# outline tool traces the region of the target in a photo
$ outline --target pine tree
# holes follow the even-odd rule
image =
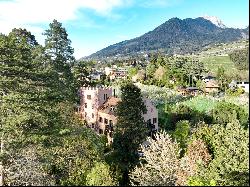
[[[59,98],[62,100],[74,101],[76,94],[78,88],[74,80],[75,80],[73,74],[71,70],[75,62],[75,59],[73,55],[74,51],[74,50],[71,46],[71,41],[72,40],[68,39],[68,35],[65,28],[63,28],[61,23],[56,20],[53,20],[53,22],[49,24],[49,29],[46,30],[44,34],[47,38],[45,40],[45,55],[47,58],[48,63],[52,66],[56,73],[56,75],[54,78],[57,83],[58,81],[57,87],[58,93],[61,93]]]
[[[127,183],[128,175],[128,170],[132,168],[138,161],[138,148],[141,143],[146,139],[147,133],[147,129],[143,119],[142,114],[146,112],[146,108],[142,99],[141,93],[140,89],[131,83],[125,83],[121,88],[121,102],[118,104],[116,113],[117,115],[117,125],[115,131],[113,146],[118,161],[123,171],[123,179],[122,183]]]
[[[1,129],[0,133],[1,139],[1,175],[3,178],[3,171],[11,167],[6,161],[10,161],[13,156],[18,149],[26,145],[30,140],[27,136],[28,134],[36,132],[39,128],[45,128],[47,120],[44,115],[47,104],[46,100],[47,96],[47,88],[44,78],[48,76],[41,69],[41,65],[38,61],[34,61],[37,50],[40,48],[33,35],[25,29],[13,29],[12,31],[8,36],[0,35],[0,94],[0,120]],[[1,184],[5,183],[4,182],[2,177]],[[7,164],[6,168],[2,167]]]

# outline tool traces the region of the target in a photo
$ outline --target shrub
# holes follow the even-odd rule
[[[236,104],[224,102],[225,101],[220,101],[211,112],[213,117],[213,123],[224,124],[230,123],[231,122],[236,119],[239,120],[240,124],[244,126],[247,126],[248,124],[248,115],[242,107],[236,105]]]

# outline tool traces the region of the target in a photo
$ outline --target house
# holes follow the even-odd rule
[[[199,89],[196,87],[187,87],[186,89],[186,93],[189,95],[197,96],[199,93]]]
[[[113,142],[113,133],[115,126],[117,122],[117,116],[115,115],[115,111],[117,104],[121,101],[120,98],[115,97],[113,93],[116,91],[111,88],[97,87],[82,87],[79,92],[80,96],[80,105],[78,108],[78,113],[83,120],[85,120],[88,126],[93,129],[99,134],[104,134],[107,136],[109,144]],[[158,112],[156,108],[149,99],[143,98],[144,103],[148,111],[143,115],[144,120],[149,128],[149,133],[153,134],[152,133],[158,130]]]
[[[96,71],[91,74],[90,75],[91,80],[101,80],[101,79],[104,74],[102,72],[98,72]]]
[[[113,66],[113,68],[106,67],[105,68],[105,73],[108,77],[109,75],[110,80],[119,79],[126,79],[127,75],[127,71],[126,68],[116,68],[118,67],[114,66]],[[115,69],[114,67],[116,67]]]
[[[205,88],[205,92],[207,93],[218,92],[219,90],[219,86],[217,82],[218,81],[213,80],[209,80],[211,81],[206,82]]]
[[[188,95],[186,88],[182,87],[178,87],[177,90],[177,91],[180,95],[184,96]]]
[[[206,83],[212,80],[215,80],[215,77],[210,75],[206,76],[201,79]]]
[[[182,87],[178,87],[177,90],[177,92],[183,96],[194,95],[192,96],[197,96],[200,92],[200,90],[196,87],[186,87],[188,88]]]
[[[244,89],[245,92],[249,93],[249,82],[247,81],[237,81],[233,80],[229,85],[230,88],[236,88],[236,87],[240,88],[240,87]]]
[[[249,82],[247,81],[238,81],[237,84],[237,86],[243,88],[245,92],[249,93]]]

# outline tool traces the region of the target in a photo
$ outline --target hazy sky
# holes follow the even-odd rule
[[[32,32],[40,44],[44,45],[44,37],[41,33],[48,28],[48,24],[54,19],[56,19],[63,24],[67,31],[74,47],[76,59],[93,53],[112,44],[139,36],[153,29],[173,17],[177,17],[182,19],[189,18],[194,18],[206,15],[219,17],[227,27],[233,27],[244,28],[249,25],[249,0],[0,0],[0,32],[7,34],[14,28],[22,27]]]

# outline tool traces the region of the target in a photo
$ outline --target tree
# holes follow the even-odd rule
[[[181,148],[184,149],[186,148],[187,141],[190,135],[190,122],[186,120],[181,120],[183,121],[178,121],[176,124],[176,128],[173,134],[173,136],[180,145]]]
[[[128,69],[128,76],[131,78],[136,75],[138,71],[138,67],[132,67]]]
[[[218,67],[217,71],[216,76],[219,81],[219,85],[222,90],[225,91],[228,83],[225,72],[225,69],[222,67]]]
[[[216,123],[224,125],[231,122],[235,120],[239,120],[240,124],[245,127],[249,126],[248,125],[248,121],[249,121],[247,112],[241,107],[232,103],[229,103],[222,101],[220,102],[219,102],[211,112],[213,118],[213,122]]]
[[[129,175],[131,182],[133,186],[174,186],[177,179],[176,174],[179,168],[179,147],[177,143],[172,141],[169,135],[163,131],[155,135],[155,140],[149,137],[147,140],[148,144],[147,146],[141,145],[141,151],[143,156],[140,158],[140,162],[139,166],[136,166],[135,169],[131,171]]]
[[[244,129],[238,121],[235,120],[225,125],[218,124],[211,126],[205,125],[197,128],[193,134],[192,139],[200,139],[204,141],[208,147],[212,156],[211,162],[205,167],[199,167],[195,176],[193,177],[198,181],[204,181],[208,182],[214,180],[216,185],[225,186],[249,186],[249,129]]]
[[[74,51],[72,47],[71,46],[71,42],[69,38],[68,40],[68,35],[65,28],[63,28],[61,22],[60,24],[57,20],[53,20],[53,22],[49,24],[49,29],[45,31],[44,35],[46,36],[45,43],[45,54],[48,60],[49,65],[53,66],[54,71],[55,69],[56,75],[54,78],[58,83],[56,89],[57,87],[58,92],[61,92],[61,100],[74,100],[78,89],[75,84],[73,76],[71,69],[75,62],[75,59],[73,55]]]
[[[8,36],[0,35],[0,127],[0,139],[1,143],[0,166],[0,183],[10,185],[64,185],[62,184],[82,185],[86,185],[86,176],[93,166],[93,160],[103,161],[103,157],[104,145],[96,134],[89,129],[83,127],[81,121],[75,116],[72,101],[68,102],[62,99],[67,97],[66,92],[60,91],[63,87],[57,86],[62,83],[58,76],[57,67],[49,63],[47,58],[44,53],[43,47],[38,45],[33,35],[25,29],[14,29]]]
[[[206,83],[204,81],[200,80],[199,79],[196,83],[196,87],[204,92],[204,95],[206,93],[205,89],[206,87]]]
[[[112,178],[112,174],[110,170],[110,167],[106,164],[101,162],[97,162],[93,168],[92,168],[90,172],[87,176],[86,180],[86,184],[90,186],[115,186],[117,185],[117,181]]]
[[[77,87],[79,88],[83,86],[87,86],[90,85],[89,69],[88,71],[87,66],[85,62],[83,61],[81,61],[76,63],[75,64],[73,67],[73,74],[75,79],[77,83],[76,84]]]
[[[138,87],[131,83],[121,85],[121,102],[118,103],[116,112],[117,118],[117,123],[114,136],[113,147],[117,157],[118,162],[122,169],[124,177],[123,178],[124,182],[127,183],[127,178],[128,170],[132,168],[138,161],[138,148],[140,144],[146,139],[147,134],[147,130],[146,125],[143,119],[142,114],[146,112],[146,108],[142,99],[141,92]]]
[[[191,177],[193,177],[196,173],[197,175],[198,167],[201,166],[201,165],[205,167],[208,165],[212,158],[210,154],[207,146],[205,142],[199,139],[198,140],[194,139],[196,140],[191,140],[191,143],[190,141],[185,154],[184,157],[181,158],[180,163],[180,167],[177,173],[177,178],[176,185],[180,186],[184,186],[188,184],[190,181]]]
[[[34,52],[38,45],[33,35],[25,29],[13,29],[8,36],[0,35],[0,102],[0,127],[1,154],[0,167],[0,173],[1,177],[0,184],[4,184],[3,176],[5,168],[9,167],[5,161],[17,151],[19,147],[15,147],[18,145],[21,147],[26,144],[25,135],[29,133],[45,126],[46,120],[43,115],[44,109],[40,106],[45,106],[48,104],[44,101],[46,97],[47,87],[43,79],[47,74],[41,70],[41,64],[33,60],[34,56]],[[7,175],[5,179],[9,179]]]
[[[235,50],[231,53],[229,55],[230,59],[234,62],[235,67],[240,70],[247,70],[249,67],[249,61],[248,57],[249,55],[248,48],[244,48],[246,49],[241,49]]]

